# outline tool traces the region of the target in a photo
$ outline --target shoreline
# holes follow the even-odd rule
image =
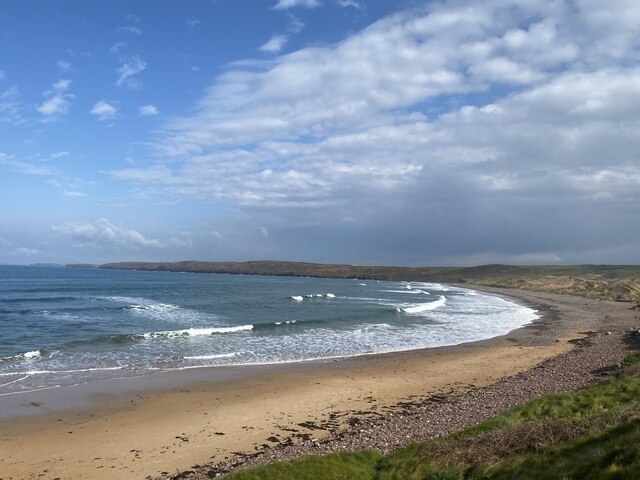
[[[484,287],[452,283],[447,285],[470,290],[477,290],[499,297],[506,297],[514,303],[535,310],[539,317],[502,335],[450,345],[342,355],[280,362],[198,366],[150,371],[134,375],[120,376],[89,380],[74,384],[51,386],[31,390],[0,393],[0,422],[18,420],[24,417],[48,415],[57,412],[91,410],[101,406],[98,399],[106,392],[110,392],[112,402],[119,396],[159,392],[180,386],[185,387],[193,383],[226,381],[238,378],[253,377],[268,373],[306,368],[322,368],[337,362],[364,361],[376,357],[392,357],[398,355],[417,355],[478,345],[490,345],[494,342],[508,337],[525,336],[529,328],[543,328],[551,312],[546,310],[544,305],[528,302],[500,292],[490,291]]]
[[[172,373],[173,381],[159,376],[155,390],[136,390],[137,384],[128,390],[92,395],[90,408],[71,407],[70,411],[56,411],[10,420],[0,420],[0,447],[7,453],[0,466],[7,478],[35,478],[45,470],[54,478],[111,478],[116,471],[119,478],[136,478],[191,469],[195,465],[219,462],[235,462],[233,454],[301,448],[311,440],[327,438],[346,428],[356,418],[362,421],[406,409],[409,402],[435,396],[453,396],[485,387],[533,368],[547,359],[567,353],[573,347],[569,341],[580,336],[579,331],[591,330],[600,323],[597,317],[610,310],[608,303],[572,297],[464,285],[471,288],[510,298],[541,311],[541,318],[504,336],[461,345],[264,367],[216,367]],[[634,319],[627,305],[613,304],[615,315],[609,315],[608,328],[628,328]],[[579,323],[567,317],[567,311],[574,309],[591,317]],[[211,370],[218,372],[218,378],[211,378]],[[46,404],[30,408],[47,409]],[[226,378],[221,369],[229,370]],[[33,451],[41,452],[34,459]]]

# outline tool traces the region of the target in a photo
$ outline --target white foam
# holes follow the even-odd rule
[[[290,298],[295,301],[300,302],[304,301],[302,296],[291,296]]]
[[[113,296],[108,296],[104,297],[98,297],[99,299],[128,304],[130,308],[139,309],[154,309],[159,310],[176,309],[180,307],[172,304],[158,302],[142,297]]]
[[[30,351],[22,353],[17,355],[5,357],[0,357],[0,361],[6,362],[6,361],[10,362],[14,362],[24,360],[31,360],[40,357],[42,355],[40,350],[33,350],[35,351]]]
[[[353,331],[355,332],[352,333],[365,333],[377,330],[383,330],[390,329],[393,327],[389,324],[385,323],[380,323],[382,324],[372,324],[363,326]]]
[[[412,314],[416,314],[428,311],[434,310],[440,307],[445,306],[447,301],[445,297],[441,295],[439,299],[435,301],[424,303],[416,304],[410,305],[412,306],[399,307],[397,311]]]
[[[424,288],[432,290],[441,291],[450,291],[450,288],[438,283],[418,282],[413,282],[413,285],[417,286],[419,288]],[[467,290],[465,289],[460,289],[463,290]]]
[[[188,356],[182,357],[183,359],[188,360],[209,360],[214,359],[231,358],[235,356],[240,355],[240,353],[234,352],[233,353],[219,354],[206,355],[194,356]]]
[[[326,294],[318,293],[313,293],[315,294],[310,294],[304,295],[304,297],[309,298],[335,298],[335,295],[331,293],[324,293]],[[301,296],[293,296],[289,298],[291,298],[297,301],[300,301],[304,298]]]
[[[430,293],[419,289],[403,290],[386,289],[382,290],[377,290],[380,292],[390,293],[409,294],[421,294],[430,295]]]
[[[100,367],[98,368],[75,369],[65,370],[34,370],[15,372],[0,373],[0,376],[27,375],[27,376],[36,375],[50,374],[73,373],[91,372],[102,371],[111,371],[122,370],[126,367]]]
[[[157,304],[133,304],[128,307],[134,310],[152,310],[159,311],[170,310],[174,310],[180,308],[176,305],[159,303]]]
[[[180,330],[145,333],[143,337],[148,339],[155,338],[166,338],[185,337],[206,336],[216,334],[221,334],[238,332],[243,331],[248,331],[253,329],[253,325],[239,325],[241,326],[225,327],[199,328],[192,328]]]
[[[1,387],[13,384],[21,381],[29,377],[27,376],[29,375],[25,375],[17,379],[9,381],[5,383],[0,384],[0,388]]]
[[[360,283],[357,285],[362,286],[367,286],[367,284],[365,283]]]
[[[276,325],[287,324],[293,324],[297,323],[297,320],[287,320],[289,321],[285,321],[275,322]]]

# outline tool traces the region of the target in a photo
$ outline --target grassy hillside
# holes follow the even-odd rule
[[[413,480],[502,479],[526,478],[549,479],[640,479],[640,355],[627,357],[616,377],[592,387],[570,393],[542,397],[447,438],[430,440],[397,450],[386,456],[370,451],[334,454],[323,457],[306,456],[291,462],[282,462],[229,475],[229,480],[291,480],[308,479]]]
[[[372,266],[269,261],[233,262],[207,262],[186,261],[153,263],[137,262],[110,263],[100,266],[107,269],[127,269],[184,272],[244,274],[288,276],[301,276],[343,278],[357,278],[458,283],[469,283],[485,286],[516,288],[574,295],[605,300],[640,302],[640,266],[608,265],[548,266],[528,266],[488,265],[472,267],[388,267]]]

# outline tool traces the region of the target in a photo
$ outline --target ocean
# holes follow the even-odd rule
[[[503,335],[538,318],[536,311],[496,296],[461,288],[432,283],[342,279],[329,279],[42,267],[0,266],[0,396],[82,383],[98,379],[135,376],[170,370],[229,365],[273,364],[452,345]]]

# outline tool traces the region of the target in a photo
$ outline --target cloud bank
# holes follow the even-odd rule
[[[379,263],[483,263],[489,261],[542,262],[639,261],[640,141],[640,69],[636,67],[640,52],[640,11],[632,0],[555,2],[494,0],[485,2],[448,1],[391,15],[335,45],[307,48],[266,61],[239,65],[218,77],[201,98],[193,114],[170,121],[156,138],[148,166],[112,171],[112,175],[144,191],[179,199],[188,198],[229,207],[236,215],[214,228],[221,238],[232,239],[260,224],[270,235],[244,242],[247,251],[268,252],[280,257]],[[279,1],[274,8],[313,7],[317,2]]]

